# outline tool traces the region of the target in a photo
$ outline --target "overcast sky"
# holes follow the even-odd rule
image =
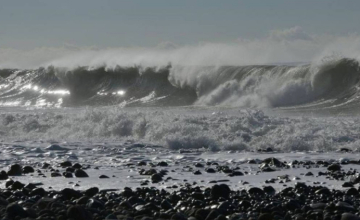
[[[113,47],[131,47],[135,46],[152,47],[164,42],[171,42],[178,45],[190,45],[202,42],[230,42],[240,38],[245,39],[261,38],[269,35],[272,30],[279,30],[297,27],[301,27],[304,32],[311,33],[315,35],[346,35],[350,33],[360,33],[360,0],[354,0],[230,0],[225,1],[215,0],[183,0],[179,1],[171,0],[54,0],[0,0],[0,48],[32,49],[38,47],[57,47],[65,45],[74,45],[82,47],[95,46],[100,48]]]

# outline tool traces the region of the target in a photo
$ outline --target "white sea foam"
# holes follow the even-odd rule
[[[59,140],[82,141],[122,141],[131,140],[151,144],[155,144],[174,149],[199,148],[205,148],[209,150],[248,150],[263,149],[269,147],[285,151],[310,151],[314,150],[331,151],[346,147],[357,151],[360,141],[359,119],[352,117],[301,117],[286,117],[268,116],[261,111],[253,110],[223,110],[213,115],[211,110],[198,108],[170,108],[166,109],[150,108],[128,108],[124,109],[109,107],[110,108],[68,109],[64,112],[57,110],[44,110],[40,113],[30,112],[14,114],[1,114],[2,123],[0,129],[1,140]]]

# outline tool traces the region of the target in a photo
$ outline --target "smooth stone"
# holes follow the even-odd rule
[[[42,188],[37,188],[35,189],[30,192],[30,196],[38,196],[42,197],[46,195],[46,191]]]
[[[71,219],[78,220],[92,220],[93,218],[91,214],[83,207],[79,205],[74,205],[76,206],[70,206],[67,210],[67,217]]]
[[[224,184],[216,185],[218,184],[214,185],[211,189],[211,191],[210,193],[213,198],[225,198],[225,199],[229,198],[229,196],[231,191],[228,185]]]
[[[74,198],[76,199],[81,197],[82,195],[83,197],[82,193],[73,189],[68,188],[64,188],[66,189],[61,190],[61,193],[64,198],[69,200],[70,199]]]
[[[156,173],[152,175],[151,174],[151,179],[153,183],[157,183],[163,180],[162,176],[160,174]]]
[[[105,206],[103,202],[99,200],[92,198],[93,199],[89,199],[86,205],[88,208],[93,209],[104,209]]]
[[[337,164],[330,164],[332,165],[328,166],[327,170],[330,171],[335,172],[336,171],[340,171],[341,169],[341,165]]]
[[[104,179],[109,178],[108,176],[104,175],[100,175],[99,177],[100,179]]]
[[[273,220],[273,218],[271,214],[267,213],[262,213],[264,214],[260,214],[260,217],[259,215],[258,220]]]
[[[0,180],[4,180],[8,179],[8,175],[3,169],[0,173]]]
[[[72,178],[73,176],[74,175],[70,172],[64,172],[63,175],[65,178]]]
[[[22,218],[26,218],[27,217],[27,213],[23,208],[23,207],[16,203],[13,203],[9,204],[6,208],[6,212],[9,216],[13,217],[17,217],[18,216]]]
[[[56,172],[52,172],[51,175],[51,177],[61,177],[62,175],[60,173]]]
[[[22,169],[21,165],[17,164],[14,164],[13,166],[12,164],[8,172],[7,173],[8,176],[18,176],[22,175]]]
[[[61,165],[59,166],[64,167],[71,167],[72,165],[73,164],[69,161],[65,161],[59,164]]]
[[[249,189],[248,192],[250,195],[259,195],[261,196],[265,194],[263,190],[257,187],[253,187]]]
[[[69,149],[59,146],[61,145],[53,144],[54,145],[50,145],[44,149],[51,151],[68,151]]]
[[[35,171],[33,167],[29,166],[24,166],[23,169],[23,173],[25,174],[30,173],[34,173]]]
[[[76,177],[80,178],[84,178],[89,177],[87,173],[85,171],[81,169],[76,169],[74,173]]]
[[[98,193],[99,193],[99,188],[97,187],[92,187],[90,188],[85,191],[85,195],[89,197],[93,197],[94,196]]]

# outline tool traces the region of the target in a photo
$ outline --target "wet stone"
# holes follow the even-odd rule
[[[9,204],[6,208],[6,212],[10,217],[14,218],[16,217],[25,218],[27,217],[27,213],[23,208],[23,207],[18,204],[14,203]]]
[[[156,173],[157,174],[153,174],[151,177],[151,181],[154,183],[157,183],[163,180],[162,176],[160,174]]]
[[[23,172],[24,174],[33,173],[35,172],[34,168],[30,166],[24,166],[23,168]]]
[[[14,164],[13,166],[12,164],[8,172],[7,173],[8,176],[18,176],[22,175],[22,169],[21,165],[17,164]]]
[[[0,173],[0,180],[4,180],[8,179],[8,175],[7,174],[3,169]]]
[[[56,172],[52,172],[51,175],[51,177],[61,177],[62,175],[60,173]]]
[[[98,193],[99,193],[99,188],[97,187],[93,187],[91,188],[90,188],[85,191],[85,195],[89,197],[93,197],[94,196]]]
[[[72,178],[73,176],[74,175],[70,172],[64,172],[63,175],[65,178]]]
[[[45,148],[46,150],[53,151],[68,151],[69,149],[59,146],[61,145],[54,144],[52,145],[51,145]]]
[[[109,178],[108,176],[104,175],[100,175],[99,177],[100,179],[104,179]]]
[[[61,165],[59,166],[64,167],[71,167],[72,165],[73,164],[69,161],[65,161],[59,164]]]
[[[84,178],[89,177],[87,173],[85,171],[81,169],[76,169],[74,173],[76,177],[80,178]]]
[[[329,166],[328,166],[327,170],[330,171],[335,172],[336,171],[340,171],[341,169],[341,165],[339,164],[333,164]]]

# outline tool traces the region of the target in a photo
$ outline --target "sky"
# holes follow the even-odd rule
[[[360,4],[360,0],[218,0],[85,0],[0,0],[0,68],[33,68],[51,66],[74,68],[81,66],[102,66],[115,67],[121,65],[165,66],[170,63],[176,65],[243,65],[289,63],[315,63],[335,57],[346,57],[360,60]]]
[[[255,39],[277,34],[279,30],[287,30],[299,29],[303,38],[305,33],[316,35],[344,36],[349,34],[360,33],[360,0],[230,0],[225,1],[213,0],[183,0],[179,1],[165,0],[9,0],[0,0],[0,49],[6,48],[23,49],[27,50],[42,47],[58,47],[65,46],[106,48],[119,47],[152,47],[166,42],[170,42],[175,45],[192,45],[204,42],[231,42],[241,39]]]

